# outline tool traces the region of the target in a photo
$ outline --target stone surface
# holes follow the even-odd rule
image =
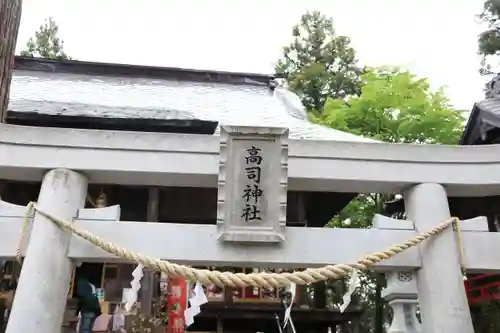
[[[461,231],[466,232],[489,232],[488,219],[484,216],[480,216],[478,217],[465,220],[461,220],[461,224],[460,225]]]
[[[375,214],[372,220],[372,224],[374,228],[386,230],[413,230],[415,229],[413,221],[407,220],[402,220],[396,219],[379,214]]]
[[[389,302],[389,304],[393,310],[393,320],[389,329],[387,333],[418,333],[422,332],[422,325],[418,321],[416,316],[417,304],[418,302],[415,300],[401,299],[395,299]]]
[[[421,331],[421,326],[416,316],[416,311],[418,303],[418,295],[415,272],[413,271],[396,271],[392,272],[386,273],[387,281],[387,287],[383,290],[382,295],[393,309],[393,318],[388,333],[417,333]]]
[[[62,230],[41,214],[36,214],[34,219],[32,234],[27,250],[7,327],[6,333],[32,332],[45,333],[59,332],[61,329],[71,275],[73,267],[71,261],[66,255],[71,238],[69,233]],[[50,171],[45,175],[38,200],[39,207],[67,221],[71,221],[76,216],[78,209],[84,206],[87,189],[87,180],[83,175],[64,169],[57,169]]]
[[[238,263],[263,267],[312,267],[334,263],[343,263],[355,261],[367,254],[406,240],[416,235],[415,230],[403,228],[405,221],[394,221],[393,226],[386,230],[372,229],[287,228],[286,241],[280,246],[248,246],[241,244],[233,245],[217,241],[219,234],[217,225],[196,225],[135,222],[104,220],[75,220],[78,226],[117,244],[151,256],[163,258],[190,265],[216,265],[224,263],[230,266]],[[467,269],[471,273],[500,273],[500,234],[481,231],[463,231]],[[0,245],[0,259],[10,259],[14,257],[25,209],[23,206],[18,216],[0,217],[1,240]],[[114,257],[96,248],[78,237],[74,237],[68,252],[69,257],[78,261],[118,261]],[[383,261],[375,267],[378,271],[415,269],[422,266],[421,255],[416,247],[397,255],[394,259]],[[163,242],[164,235],[170,235],[171,242]],[[309,251],[310,244],[315,244],[314,251]],[[464,226],[473,222],[465,221]],[[204,250],[200,257],[200,248]],[[152,241],[143,242],[144,238]]]
[[[0,217],[22,217],[26,214],[27,210],[27,207],[9,203],[0,199]],[[32,219],[33,215],[31,212],[30,216]]]
[[[417,272],[417,283],[421,311],[423,331],[435,333],[474,333],[473,327],[464,285],[463,278],[459,263],[459,254],[456,237],[451,227],[429,241],[424,242],[420,247],[422,266]],[[414,221],[417,231],[422,232],[436,226],[450,218],[447,195],[446,191],[442,185],[425,183],[414,186],[403,193],[408,220]],[[482,247],[486,244],[479,243],[474,246]]]
[[[101,220],[108,221],[118,221],[120,218],[121,210],[119,205],[112,206],[99,208],[83,208],[78,210],[77,217],[78,220],[86,220],[90,221],[94,220],[103,221]]]
[[[368,253],[374,252],[398,242],[402,242],[415,235],[413,231],[399,230],[386,231],[380,230],[287,227],[286,240],[279,246],[272,244],[262,244],[258,247],[253,244],[234,244],[218,241],[219,234],[217,225],[162,223],[152,223],[129,221],[112,222],[108,221],[89,221],[79,220],[75,222],[79,227],[123,247],[158,258],[165,258],[174,262],[197,266],[226,266],[250,267],[254,265],[260,267],[315,267],[328,264],[352,262],[358,260]],[[119,261],[113,256],[108,254],[76,236],[72,240],[68,255],[72,259],[88,262]],[[0,228],[2,232],[0,246],[0,258],[13,258],[22,219],[0,219]],[[379,269],[393,269],[397,267],[406,269],[420,267],[420,258],[417,249],[413,248],[400,254],[392,260],[380,262]],[[496,245],[500,250],[500,233],[489,233],[494,238],[488,243],[488,237],[479,240],[491,247]],[[479,263],[489,268],[494,267],[500,268],[498,257],[494,256],[484,262]],[[169,235],[169,242],[164,241],[165,235]],[[310,251],[310,244],[314,244],[314,251]]]
[[[215,136],[78,130],[15,126],[0,123],[0,174],[3,178],[24,181],[40,181],[45,170],[62,167],[84,172],[93,183],[151,186],[208,187],[217,188],[220,140]],[[483,196],[500,194],[500,157],[498,145],[475,146],[464,146],[356,143],[301,140],[289,140],[289,156],[288,187],[290,191],[316,191],[362,193],[398,193],[408,186],[425,182],[444,184],[450,196]]]
[[[286,220],[288,157],[288,130],[284,128],[244,127],[236,127],[222,126],[219,166],[217,224],[220,230],[220,239],[226,241],[272,243],[285,241]]]
[[[413,271],[395,271],[386,273],[387,284],[386,288],[382,291],[382,296],[387,300],[393,311],[393,318],[388,333],[417,333],[421,331],[421,326],[416,316],[416,310],[418,303],[418,295],[415,272]],[[373,219],[373,228],[388,230],[414,230],[414,222],[410,220],[400,220],[376,214]]]
[[[27,206],[22,206],[9,203],[4,201],[0,199],[0,219],[5,221],[5,220],[13,222],[18,230],[16,241],[18,242],[20,241],[19,237],[22,228],[24,224],[24,219],[27,213]],[[24,257],[26,253],[26,249],[30,239],[33,225],[33,220],[34,212],[31,212],[28,217],[29,219],[29,224],[27,228],[24,232],[24,240],[20,248],[22,257]],[[3,263],[2,265],[0,261],[0,267],[3,267]]]
[[[385,230],[306,229],[288,228],[286,241],[280,246],[253,246],[217,242],[219,227],[210,225],[186,225],[121,222],[111,219],[77,221],[83,228],[118,244],[152,256],[189,264],[236,264],[266,267],[312,267],[326,264],[353,262],[365,254],[408,239],[420,231],[426,231],[449,218],[446,188],[458,195],[481,195],[500,192],[498,147],[464,147],[329,143],[295,141],[291,146],[290,179],[296,189],[373,192],[398,190],[413,185],[404,194],[409,221],[402,222],[400,227],[387,220],[379,220]],[[55,130],[0,125],[0,174],[5,178],[24,180],[41,176],[41,172],[51,167],[64,165],[88,172],[93,181],[146,185],[150,182],[177,181],[176,185],[199,185],[215,187],[218,171],[218,141],[211,137],[198,136],[134,134],[102,131]],[[422,308],[424,332],[441,333],[472,333],[472,326],[458,261],[458,252],[455,236],[450,228],[417,248],[406,251],[393,259],[381,263],[378,269],[399,270],[419,268],[417,282]],[[30,309],[18,302],[14,327],[7,333],[30,332],[52,332],[49,320],[57,322],[59,318],[55,310],[64,297],[62,288],[69,280],[66,250],[70,238],[41,216],[36,216],[33,229],[35,237],[31,239],[18,293],[20,299],[29,300]],[[39,202],[51,213],[70,221],[84,202],[86,184],[81,175],[65,170],[54,170],[46,175]],[[484,217],[469,225],[470,221],[464,224],[464,241],[467,267],[472,271],[500,271],[500,233],[485,233]],[[0,259],[13,257],[22,218],[9,207],[0,219],[1,240],[0,245]],[[115,259],[82,240],[73,237],[68,253],[69,258],[103,261]],[[415,300],[402,297],[404,292],[392,292],[392,306],[404,317],[412,313]],[[37,311],[32,323],[26,324],[21,321],[27,310]],[[169,235],[171,242],[164,242],[165,235]],[[438,180],[442,185],[427,183]],[[314,252],[310,250],[310,244],[315,244]],[[55,299],[55,305],[45,306]],[[417,228],[412,230],[410,220]],[[56,176],[57,171],[65,177]]]
[[[382,295],[386,300],[401,299],[412,299],[416,300],[418,295],[416,280],[416,275],[414,271],[394,271],[386,273],[387,283],[387,287],[383,290]]]

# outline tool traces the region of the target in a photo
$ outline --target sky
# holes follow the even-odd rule
[[[46,17],[52,16],[59,26],[66,53],[76,60],[246,72],[274,73],[274,64],[281,54],[281,48],[291,40],[291,30],[306,10],[319,10],[332,17],[338,34],[350,37],[361,64],[372,66],[387,65],[401,66],[420,76],[429,78],[432,87],[446,86],[447,95],[455,107],[470,110],[474,102],[482,99],[485,79],[478,74],[480,58],[477,54],[477,36],[482,29],[475,16],[482,10],[483,0],[421,0],[417,1],[401,0],[257,0],[247,1],[213,0],[24,0],[17,50],[21,50]]]

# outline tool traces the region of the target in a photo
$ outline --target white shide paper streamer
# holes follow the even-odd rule
[[[283,333],[283,329],[282,331],[280,320],[278,315],[276,312],[275,316],[279,333]]]
[[[200,306],[209,302],[203,289],[203,286],[198,282],[197,282],[193,291],[193,295],[189,300],[190,306],[184,311],[185,327],[189,327],[190,325],[194,323],[194,317],[201,312]]]
[[[355,291],[359,282],[358,271],[357,269],[354,269],[351,276],[347,292],[344,294],[343,299],[343,303],[340,307],[340,312],[343,313],[348,306],[350,304],[352,295]]]
[[[285,313],[283,325],[284,330],[289,322],[292,329],[293,333],[297,333],[296,332],[291,315],[292,305],[293,305],[296,294],[296,284],[291,282],[290,287],[290,291],[291,295],[290,302],[287,307],[285,311]]]
[[[138,264],[138,265],[135,269],[132,274],[133,278],[130,284],[131,288],[123,291],[127,293],[124,296],[125,301],[125,305],[124,305],[126,312],[130,312],[131,309],[136,302],[139,289],[141,288],[141,280],[143,276],[143,271],[144,267],[142,264]]]

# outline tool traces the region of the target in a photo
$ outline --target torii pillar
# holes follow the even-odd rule
[[[426,333],[474,333],[469,307],[466,295],[462,273],[460,268],[459,251],[456,236],[450,226],[431,240],[422,243],[419,247],[421,252],[422,266],[417,272],[417,284],[422,320],[422,331]],[[417,232],[425,232],[437,226],[451,217],[445,188],[441,184],[427,183],[414,186],[403,193],[408,220],[413,220]]]
[[[32,332],[37,333],[53,333],[60,332],[66,305],[68,291],[73,268],[72,262],[67,256],[71,235],[68,231],[62,230],[49,219],[41,214],[35,214],[29,241],[12,308],[7,326],[6,333]],[[87,191],[87,178],[83,175],[67,169],[56,169],[48,172],[44,176],[37,204],[39,208],[52,214],[66,221],[71,221],[77,217],[78,210],[84,207]]]

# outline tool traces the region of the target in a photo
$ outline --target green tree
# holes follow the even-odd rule
[[[382,141],[395,143],[446,144],[457,144],[462,133],[464,120],[460,111],[451,106],[442,89],[432,92],[426,79],[420,79],[408,72],[395,68],[382,67],[368,70],[361,76],[362,82],[361,94],[340,99],[328,98],[321,116],[311,117],[318,123],[340,130]],[[360,332],[382,332],[389,322],[390,313],[386,308],[386,304],[380,297],[380,291],[385,282],[383,276],[372,272],[362,274],[360,297],[365,309],[360,325]],[[384,203],[394,198],[394,195],[361,194],[347,205],[329,224],[330,227],[343,227],[366,228],[370,227],[374,213],[383,213]]]
[[[427,79],[420,79],[411,73],[394,68],[377,68],[366,72],[361,76],[363,83],[360,96],[355,96],[345,99],[330,99],[326,102],[324,110],[321,116],[314,118],[317,122],[339,130],[376,139],[381,141],[397,143],[426,143],[457,144],[463,131],[464,118],[461,111],[453,108],[446,97],[442,88],[435,91],[430,89]]]
[[[344,36],[337,36],[333,24],[333,20],[317,11],[305,13],[301,18],[300,23],[292,28],[293,40],[290,45],[283,48],[283,57],[277,62],[276,72],[284,76],[288,88],[299,96],[307,110],[321,112],[328,97],[337,98],[358,93],[360,84],[359,74],[363,71],[357,64],[355,50],[351,47],[349,38]]]
[[[486,74],[492,73],[492,65],[499,65],[495,64],[489,63],[488,59],[495,58],[500,55],[500,1],[496,0],[485,0],[483,11],[479,16],[480,20],[488,27],[479,35],[478,42],[479,53],[483,56],[481,73]]]
[[[48,17],[35,33],[35,38],[31,37],[28,41],[25,48],[21,53],[22,56],[39,57],[51,59],[59,59],[63,60],[70,59],[64,51],[63,46],[64,42],[58,37],[59,28],[56,22],[50,17]]]
[[[359,273],[360,282],[360,286],[357,294],[357,298],[364,309],[363,314],[359,323],[359,332],[372,333],[382,333],[387,323],[391,321],[390,313],[386,308],[386,303],[381,297],[380,293],[385,284],[385,280],[383,275],[370,271]],[[347,205],[338,215],[333,218],[327,226],[329,227],[352,228],[367,228],[371,227],[374,214],[379,213],[383,213],[383,205],[386,200],[394,198],[392,196],[373,193],[374,194],[360,194]],[[332,302],[338,306],[345,288],[335,281],[329,281],[328,286],[333,292]]]

